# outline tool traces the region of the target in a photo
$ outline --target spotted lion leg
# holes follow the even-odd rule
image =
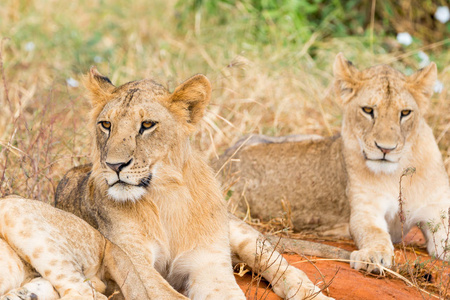
[[[59,299],[59,295],[54,289],[50,282],[45,279],[41,277],[36,277],[21,287],[16,289],[12,290],[2,297],[0,299],[3,300],[54,300]]]
[[[8,291],[19,288],[25,282],[31,277],[33,276],[31,269],[25,264],[15,252],[6,242],[6,241],[0,238],[0,274],[3,274],[0,277],[0,296],[5,295]]]
[[[316,286],[312,282],[303,271],[290,265],[283,257],[280,253],[276,251],[266,239],[257,231],[242,221],[232,216],[230,218],[230,241],[233,252],[256,272],[260,274],[271,283],[274,291],[277,295],[285,299],[298,300],[313,297],[318,300],[333,299],[322,294],[320,289]]]

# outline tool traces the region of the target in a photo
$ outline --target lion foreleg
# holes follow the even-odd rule
[[[145,288],[144,284],[138,274],[131,260],[121,248],[107,240],[103,261],[103,263],[105,270],[105,275],[114,280],[115,283],[119,286],[124,297],[129,300],[136,299],[150,299]]]
[[[434,255],[439,259],[446,260],[450,258],[450,230],[449,226],[450,210],[450,195],[444,193],[442,200],[434,202],[433,204],[428,204],[424,207],[418,209],[412,221],[415,224],[420,222],[420,227],[426,238],[427,242],[427,249],[430,255]]]
[[[79,219],[69,215],[64,215],[50,206],[41,202],[14,197],[0,200],[0,233],[17,255],[35,269],[43,278],[37,278],[15,292],[22,294],[25,299],[33,294],[40,294],[42,299],[52,299],[55,295],[53,286],[61,297],[68,295],[91,297],[96,293],[89,280],[99,273],[100,263],[99,259],[102,240],[100,234]],[[84,238],[90,238],[89,243],[79,248],[77,243]],[[14,223],[10,222],[11,216],[14,216]]]
[[[315,299],[332,299],[320,293],[320,289],[312,283],[304,272],[290,265],[279,252],[274,249],[268,240],[260,233],[242,221],[232,216],[231,215],[230,226],[230,239],[232,251],[243,261],[252,268],[255,272],[260,274],[271,283],[275,293],[282,298],[300,300],[312,295],[316,295]]]
[[[233,273],[228,243],[224,240],[225,243],[218,243],[204,247],[199,247],[184,254],[179,258],[174,261],[172,271],[170,275],[170,282],[175,282],[187,278],[187,296],[191,299],[215,299],[219,300],[224,299],[245,299],[244,294],[236,282]]]
[[[158,258],[160,248],[156,238],[151,232],[146,232],[146,227],[139,223],[126,218],[123,221],[118,214],[115,222],[111,224],[106,230],[101,230],[109,240],[123,250],[130,259],[135,269],[143,283],[149,297],[154,297],[162,299],[187,299],[175,290],[162,276],[155,268],[155,263]],[[155,226],[154,230],[158,232],[158,227]]]
[[[24,263],[14,250],[2,239],[0,237],[0,275],[0,297],[1,300],[17,300],[32,299],[36,297],[41,300],[48,300],[59,299],[59,295],[54,289],[51,283],[41,277],[35,278],[29,281],[32,278],[37,275],[30,267],[29,265]]]
[[[359,250],[352,252],[350,258],[350,264],[352,268],[366,270],[369,272],[381,272],[379,265],[389,268],[392,264],[394,249],[389,232],[388,224],[385,218],[386,211],[382,203],[386,201],[382,198],[376,199],[375,197],[370,199],[362,199],[356,198],[352,199],[352,210],[350,218],[350,228],[351,234]]]
[[[0,238],[0,274],[4,275],[8,274],[8,276],[0,276],[0,296],[15,288],[19,288],[26,279],[31,275],[30,273],[31,271],[14,251],[6,242],[6,241]]]

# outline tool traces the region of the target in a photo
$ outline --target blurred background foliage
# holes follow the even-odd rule
[[[407,32],[413,37],[414,47],[427,46],[434,49],[433,44],[445,45],[439,51],[448,50],[450,31],[450,22],[444,23],[439,22],[434,16],[438,7],[448,5],[447,0],[362,0],[351,0],[347,1],[335,0],[328,1],[324,0],[220,0],[216,1],[200,0],[178,1],[176,7],[177,27],[181,33],[193,30],[199,35],[208,36],[216,34],[219,29],[224,42],[232,40],[240,45],[242,49],[258,53],[261,48],[271,48],[274,52],[280,49],[293,48],[301,49],[307,45],[307,54],[314,58],[321,48],[322,44],[335,38],[357,37],[364,47],[372,51],[375,44],[376,52],[383,52],[402,51],[402,46],[394,39],[399,32]]]
[[[450,165],[449,87],[450,71],[450,22],[439,22],[435,16],[438,7],[449,7],[448,0],[367,0],[363,1],[321,0],[153,0],[82,0],[69,2],[57,0],[2,0],[0,12],[1,61],[0,112],[0,194],[14,193],[51,202],[57,183],[67,169],[89,161],[90,135],[86,124],[89,107],[80,78],[93,64],[116,84],[145,77],[155,78],[171,90],[183,80],[196,73],[205,73],[213,84],[213,97],[207,113],[192,141],[211,159],[246,133],[277,135],[299,133],[331,135],[340,131],[341,112],[333,97],[331,67],[336,54],[341,51],[361,69],[380,63],[387,63],[408,74],[434,60],[439,68],[440,91],[434,96],[427,118],[435,133],[448,170]],[[411,43],[406,45],[399,42],[396,34],[404,32],[412,37]]]
[[[437,7],[448,5],[446,0],[386,0],[376,1],[366,0],[332,1],[318,0],[227,0],[210,1],[206,0],[195,0],[191,1],[178,1],[179,18],[178,27],[182,30],[186,25],[199,26],[202,20],[208,26],[232,26],[233,35],[244,37],[264,44],[273,43],[285,46],[292,44],[299,46],[307,42],[314,33],[321,32],[322,38],[361,35],[367,35],[371,29],[372,15],[374,32],[378,36],[395,35],[399,32],[408,32],[414,35],[417,40],[427,44],[439,41],[449,36],[450,24],[442,24],[434,18]]]
[[[361,45],[375,54],[416,49],[425,46],[434,49],[433,44],[440,42],[439,53],[448,52],[450,31],[450,22],[440,23],[434,16],[438,6],[449,6],[447,0],[348,0],[243,0],[131,1],[116,0],[110,1],[97,0],[91,1],[83,0],[70,4],[55,0],[5,0],[0,17],[1,37],[11,39],[6,45],[6,51],[24,51],[23,56],[15,55],[17,61],[10,62],[21,64],[27,62],[27,43],[32,43],[38,53],[45,53],[45,57],[53,59],[63,57],[70,62],[70,69],[64,68],[65,72],[82,72],[92,64],[107,62],[111,68],[121,67],[125,62],[122,52],[141,50],[140,54],[153,52],[171,47],[170,42],[164,41],[164,35],[179,40],[190,36],[193,43],[203,43],[211,47],[222,46],[225,53],[231,47],[236,52],[246,51],[248,55],[256,57],[266,52],[303,50],[302,55],[306,54],[314,59],[326,43],[334,39],[357,38]],[[413,38],[413,44],[405,47],[394,40],[398,32],[408,32]],[[63,70],[56,68],[59,73]]]

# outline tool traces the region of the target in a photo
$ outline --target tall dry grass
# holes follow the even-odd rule
[[[67,5],[58,1],[21,1],[7,0],[0,11],[0,34],[2,38],[2,83],[0,87],[0,194],[14,193],[48,202],[52,200],[56,184],[70,167],[89,161],[89,129],[86,124],[89,107],[82,86],[72,87],[66,82],[70,77],[76,80],[94,64],[116,84],[147,77],[154,78],[171,89],[185,79],[196,73],[205,73],[213,84],[213,96],[206,115],[193,139],[194,143],[211,158],[219,154],[243,135],[250,133],[281,135],[297,133],[332,135],[340,131],[341,110],[333,99],[331,66],[335,55],[341,51],[361,69],[379,63],[388,63],[409,74],[420,66],[417,56],[420,46],[406,50],[395,46],[392,53],[385,53],[384,42],[376,43],[369,49],[366,37],[323,38],[319,30],[300,48],[259,45],[256,41],[244,40],[232,35],[232,29],[202,27],[177,29],[177,11],[174,1],[157,2],[116,0],[107,2],[97,1],[79,1]],[[449,52],[438,45],[431,45],[432,52],[425,50],[439,64],[439,80],[445,84],[441,94],[435,94],[427,118],[435,133],[448,170],[450,170],[450,121],[449,86],[450,79]]]

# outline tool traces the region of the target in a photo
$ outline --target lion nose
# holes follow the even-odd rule
[[[130,165],[132,161],[132,159],[128,160],[130,161],[123,163],[125,162],[115,163],[110,163],[106,162],[107,166],[113,170],[117,173],[118,173],[124,168]]]
[[[375,143],[376,147],[381,150],[381,151],[383,154],[387,154],[391,152],[392,150],[396,149],[397,146],[392,147],[381,145],[376,142]]]

